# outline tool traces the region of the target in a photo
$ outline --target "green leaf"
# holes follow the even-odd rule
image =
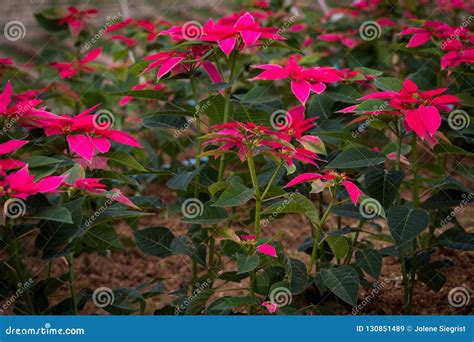
[[[248,202],[253,196],[255,192],[255,189],[245,187],[240,179],[234,177],[229,180],[230,186],[224,191],[213,205],[213,206],[228,207],[232,207],[242,205]]]
[[[224,208],[220,207],[215,207],[210,205],[206,203],[199,210],[199,214],[185,217],[180,221],[193,224],[210,225],[217,224],[227,219],[228,215]]]
[[[349,251],[349,243],[346,237],[342,236],[327,236],[327,238],[326,239],[334,255],[337,259],[340,259],[347,255]]]
[[[448,208],[467,205],[473,201],[474,197],[467,192],[454,189],[447,189],[445,190],[441,190],[436,193],[424,201],[422,205],[424,209],[429,209]]]
[[[378,77],[376,78],[375,79],[375,86],[380,89],[384,91],[392,91],[399,92],[402,87],[402,80],[396,78],[388,77]]]
[[[51,207],[34,214],[35,215],[30,217],[34,219],[39,219],[48,221],[52,221],[66,223],[71,224],[73,223],[70,211],[65,207]]]
[[[249,256],[243,254],[239,254],[238,256],[237,254],[237,275],[250,272],[257,268],[260,262],[260,260],[259,256],[255,255]]]
[[[396,245],[399,248],[410,242],[420,234],[429,224],[429,215],[427,211],[423,209],[415,209],[402,206],[392,207],[388,212],[387,216],[389,228]]]
[[[148,172],[148,170],[141,165],[143,164],[140,163],[127,153],[120,151],[113,151],[115,152],[110,152],[104,155],[106,157],[110,160],[128,168],[141,172]]]
[[[469,251],[474,251],[474,233],[467,232],[460,227],[456,227],[450,229],[446,231],[441,235],[439,239],[441,245],[445,247],[450,248]]]
[[[117,92],[111,93],[108,95],[115,96],[131,96],[135,98],[148,99],[152,99],[156,100],[167,101],[170,97],[165,93],[161,91],[157,90],[153,90],[147,89],[149,90],[131,90],[123,92]]]
[[[233,309],[237,307],[253,305],[259,305],[260,303],[259,299],[247,296],[243,297],[235,297],[227,296],[218,299],[208,306],[208,312],[224,311],[228,311]]]
[[[382,257],[381,253],[377,250],[373,249],[365,249],[356,252],[355,257],[357,265],[364,271],[375,279],[379,278],[382,266]]]
[[[157,115],[149,116],[142,118],[142,126],[149,128],[163,128],[180,129],[189,125],[188,120],[185,116],[173,115],[166,114],[162,115]]]
[[[26,158],[25,157],[25,162],[28,163],[29,169],[34,168],[48,166],[59,164],[63,161],[58,159],[42,156],[31,156]]]
[[[353,306],[357,305],[358,294],[359,290],[359,282],[360,284],[359,276],[355,270],[351,267],[347,266],[341,266],[339,267],[332,267],[328,269],[322,269],[320,274],[322,279],[325,286],[338,297],[347,303]]]
[[[437,154],[453,154],[462,155],[470,157],[474,157],[474,154],[465,150],[460,147],[454,145],[446,144],[437,144],[434,148],[434,153]]]
[[[112,226],[104,225],[96,226],[88,229],[83,238],[83,242],[88,246],[94,250],[99,252],[103,252],[107,250],[113,250],[111,251],[121,250],[123,247],[122,243],[118,240],[118,236],[115,230]]]
[[[338,154],[330,163],[326,165],[325,169],[351,169],[372,166],[383,163],[386,159],[385,156],[378,152],[372,151],[365,147],[356,147],[344,151]]]
[[[307,280],[306,267],[304,263],[298,259],[290,258],[289,261],[289,268],[286,273],[289,273],[290,285],[291,292],[294,294],[299,294],[303,292],[306,288],[307,284]]]
[[[144,254],[153,256],[157,256],[163,258],[172,255],[171,244],[174,239],[175,238],[173,234],[168,228],[160,226],[155,227],[151,227],[140,230],[134,233],[135,238],[138,247]]]
[[[358,102],[357,100],[362,96],[359,91],[352,86],[348,85],[341,85],[335,90],[326,92],[327,95],[333,99],[337,101],[346,103],[350,103],[354,104]]]
[[[225,109],[226,101],[222,95],[213,95],[199,102],[199,112],[204,115],[208,116],[211,124],[218,124],[223,122],[223,116]],[[233,110],[232,105],[229,109],[229,116],[230,118]]]
[[[181,190],[186,191],[189,185],[199,172],[199,170],[194,168],[195,167],[189,168],[180,168],[176,174],[167,182],[167,186],[172,189],[175,190]]]
[[[386,170],[382,168],[377,168],[373,167],[367,169],[364,176],[365,182],[365,187],[369,196],[379,201],[384,208],[389,208],[393,204],[404,176],[404,171]]]

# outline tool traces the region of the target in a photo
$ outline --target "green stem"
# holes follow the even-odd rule
[[[255,212],[254,229],[257,240],[260,235],[260,221],[262,202],[262,196],[261,196],[255,168],[254,160],[252,155],[253,151],[250,151],[247,155],[247,161],[250,174],[253,186],[255,189],[255,195],[256,203]],[[267,187],[268,189],[268,184]]]
[[[74,262],[74,258],[73,253],[72,251],[67,257],[68,264],[69,282],[71,297],[72,310],[74,315],[77,315],[78,312],[77,307],[76,282],[75,284]]]
[[[195,139],[196,147],[196,158],[195,167],[198,172],[195,178],[194,195],[196,199],[199,197],[200,170],[201,158],[201,139],[200,141],[201,133],[201,121],[199,113],[196,111],[194,114],[196,122],[196,141]],[[195,81],[193,75],[190,79],[191,87],[195,104],[195,109],[199,108],[198,107],[199,103]],[[197,267],[197,263],[193,258],[192,263],[192,283],[194,283],[197,277],[198,271]],[[209,260],[209,264],[213,264],[213,254],[210,250]]]
[[[419,205],[418,181],[418,161],[417,140],[416,135],[417,134],[413,133],[412,138],[412,159],[413,181],[413,203],[414,207],[418,207]]]
[[[266,187],[262,195],[261,196],[261,200],[263,201],[275,179],[280,169],[281,169],[282,163],[280,163],[277,168],[273,174]]]
[[[331,191],[331,199],[326,210],[325,210],[323,215],[316,227],[313,227],[313,239],[314,239],[312,252],[308,266],[307,272],[309,277],[311,277],[312,270],[314,265],[316,264],[316,273],[319,268],[316,262],[318,255],[318,251],[324,225],[329,215],[331,210],[334,203],[335,198]],[[335,192],[336,194],[336,189]]]

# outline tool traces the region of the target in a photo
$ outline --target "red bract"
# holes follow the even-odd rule
[[[227,151],[232,149],[237,148],[237,153],[241,161],[245,161],[249,153],[253,156],[260,154],[268,155],[272,157],[277,158],[288,165],[293,165],[295,159],[296,160],[316,165],[315,160],[319,160],[317,154],[304,148],[294,146],[290,143],[291,137],[283,132],[275,132],[263,126],[252,123],[233,122],[214,126],[213,129],[217,133],[212,134],[211,137],[205,144],[217,143],[223,143],[219,150]]]
[[[92,9],[80,10],[74,7],[69,7],[67,10],[69,14],[59,19],[59,25],[68,25],[70,31],[73,36],[78,36],[82,30],[86,27],[87,23],[92,17],[98,13],[98,9]]]
[[[317,119],[316,117],[305,119],[305,106],[298,106],[289,110],[286,117],[286,122],[282,126],[280,132],[284,133],[292,137],[299,138],[307,131],[317,125],[313,122]]]
[[[334,68],[328,67],[315,67],[307,68],[299,65],[296,57],[291,57],[285,66],[281,66],[277,64],[266,64],[253,66],[253,68],[261,69],[265,70],[261,74],[249,80],[270,80],[291,79],[291,89],[296,98],[297,98],[304,106],[312,91],[318,94],[322,93],[326,88],[326,83],[333,83],[342,80],[340,72]]]
[[[407,79],[403,81],[403,85],[399,92],[392,91],[376,92],[362,97],[361,100],[376,99],[386,99],[392,108],[387,110],[383,109],[377,110],[378,114],[404,115],[405,119],[404,121],[405,127],[409,130],[415,131],[420,138],[425,139],[431,145],[436,143],[434,136],[438,129],[441,123],[441,117],[438,111],[444,111],[446,112],[451,110],[450,105],[454,105],[459,102],[459,98],[453,95],[442,95],[448,88],[441,88],[425,91],[420,91],[418,87],[413,81]],[[347,108],[341,112],[349,112],[354,111],[358,105]]]
[[[101,120],[93,112],[99,106],[97,105],[73,117],[64,114],[53,120],[44,120],[42,126],[47,136],[56,135],[60,134],[65,135],[71,151],[76,153],[90,163],[97,152],[104,153],[109,152],[111,145],[111,140],[126,145],[137,147],[143,147],[130,133],[109,129],[110,123],[106,125],[98,121]]]
[[[305,182],[311,182],[319,180],[323,182],[324,187],[332,187],[338,184],[344,186],[355,206],[357,204],[359,197],[363,195],[363,193],[352,181],[349,177],[342,173],[338,173],[333,171],[328,171],[322,174],[316,173],[304,173],[299,175],[289,182],[285,187],[290,187]]]
[[[28,165],[26,165],[18,171],[9,174],[4,179],[0,180],[0,196],[6,196],[25,199],[30,196],[40,193],[48,193],[57,192],[59,187],[67,176],[52,176],[43,178],[39,181],[35,181],[34,176],[29,173]]]
[[[222,78],[216,66],[212,63],[208,61],[202,61],[201,58],[207,50],[205,47],[197,46],[192,46],[187,52],[177,51],[161,52],[145,57],[145,60],[152,61],[143,72],[144,73],[156,68],[158,69],[157,76],[157,80],[159,80],[169,72],[176,74],[184,73],[196,68],[202,66],[203,68],[210,77],[212,82],[215,83],[222,82]],[[182,63],[186,60],[191,62],[189,63]]]
[[[154,84],[150,81],[148,81],[142,84],[139,84],[131,88],[131,90],[145,90],[147,89],[159,91],[160,90],[162,90],[166,87],[162,84]],[[134,99],[133,96],[125,96],[123,97],[122,97],[119,103],[122,106],[124,106]]]
[[[224,54],[228,55],[236,49],[241,50],[258,44],[259,40],[263,39],[284,40],[285,38],[278,34],[278,28],[268,27],[262,27],[250,13],[246,12],[239,16],[232,16],[221,19],[216,22],[210,19],[202,28],[198,27],[194,27],[191,29],[199,31],[193,38],[199,40],[215,43],[217,43]],[[168,30],[162,32],[163,35],[169,35],[175,40],[181,40],[190,39],[187,32],[189,26],[185,25],[183,26],[175,26]]]
[[[79,178],[74,182],[73,187],[86,190],[88,192],[94,194],[105,194],[107,198],[109,198],[138,210],[141,209],[135,205],[130,199],[123,195],[121,191],[115,188],[110,191],[106,191],[106,185],[99,182],[103,179],[97,178]]]
[[[56,62],[51,64],[60,74],[61,78],[66,79],[70,78],[76,75],[79,71],[86,72],[91,72],[95,70],[95,69],[87,65],[97,59],[101,53],[102,48],[96,48],[87,53],[85,57],[79,59],[72,62]]]

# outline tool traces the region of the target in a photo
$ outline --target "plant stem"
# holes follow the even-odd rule
[[[68,265],[69,283],[71,295],[71,299],[72,309],[74,315],[77,315],[78,312],[77,307],[76,282],[75,284],[74,262],[73,264],[74,258],[73,252],[70,252],[67,257]]]
[[[281,169],[282,163],[280,163],[277,168],[273,174],[266,187],[261,197],[262,202],[265,198],[265,197],[274,181],[280,169]]]
[[[247,160],[248,166],[250,173],[253,186],[255,189],[255,193],[256,205],[255,210],[254,231],[257,239],[259,238],[260,232],[260,218],[261,214],[260,214],[262,203],[262,198],[260,194],[260,191],[257,178],[253,155],[252,156],[253,151],[250,151],[247,155]]]
[[[195,178],[194,194],[194,198],[198,199],[199,195],[200,172],[201,154],[201,139],[200,141],[201,133],[201,121],[200,116],[197,111],[193,114],[196,120],[196,141],[195,139],[196,148],[195,167],[198,172]],[[195,104],[195,109],[197,109],[199,103],[195,81],[194,77],[192,75],[190,79],[191,87]],[[194,283],[197,277],[198,270],[197,263],[193,258],[192,263],[192,283]],[[213,253],[210,253],[209,260],[209,264],[213,263],[212,257]]]
[[[312,270],[314,265],[316,264],[316,273],[318,270],[318,265],[316,261],[318,257],[318,251],[324,225],[329,215],[335,200],[335,195],[334,197],[331,191],[331,199],[321,219],[317,225],[313,229],[313,239],[314,239],[312,252],[308,266],[307,272],[309,277],[311,277]],[[336,189],[335,192],[336,194]]]
[[[418,159],[417,144],[417,140],[416,135],[417,134],[413,133],[412,138],[412,159],[413,181],[413,203],[414,207],[418,207],[419,205],[418,183]]]

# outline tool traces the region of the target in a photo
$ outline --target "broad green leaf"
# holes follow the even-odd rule
[[[327,236],[327,238],[326,239],[334,255],[337,259],[340,259],[347,255],[349,251],[349,243],[346,237],[342,236]]]
[[[249,256],[243,254],[239,254],[238,256],[237,254],[237,275],[250,272],[257,268],[260,262],[260,260],[259,256],[255,255]]]
[[[454,145],[446,144],[437,144],[434,148],[434,153],[437,154],[451,154],[462,155],[470,157],[474,157],[474,154],[465,150],[460,147]]]
[[[364,167],[373,166],[383,163],[386,159],[382,154],[378,152],[372,151],[365,147],[356,147],[344,151],[338,154],[325,168],[328,169],[349,169],[360,168]]]
[[[192,215],[188,215],[181,220],[182,222],[194,224],[209,225],[217,224],[227,219],[229,215],[227,213],[224,208],[220,207],[215,207],[210,205],[206,203],[199,207],[198,211],[196,213],[192,213]]]
[[[460,249],[458,250],[474,251],[474,233],[467,232],[460,228],[456,227],[450,229],[446,231],[440,236],[439,240],[441,245],[447,248]]]
[[[382,168],[377,168],[373,167],[367,169],[364,175],[365,183],[365,187],[369,196],[379,201],[384,208],[388,208],[393,204],[404,176],[404,171],[386,170]]]
[[[260,299],[247,296],[243,297],[233,297],[227,296],[218,299],[209,305],[208,309],[209,313],[223,311],[228,311],[238,307],[252,305],[260,305]]]
[[[163,258],[172,255],[171,244],[174,238],[175,238],[172,232],[168,228],[160,226],[155,227],[151,227],[140,230],[134,232],[135,239],[138,247],[144,254],[153,256],[157,256]]]
[[[374,249],[365,249],[356,252],[355,257],[357,265],[364,271],[375,279],[377,280],[380,275],[382,264],[382,256],[380,252]]]
[[[100,226],[93,227],[90,229],[88,229],[83,238],[83,242],[88,246],[94,250],[99,252],[103,252],[107,250],[119,250],[123,248],[122,243],[118,240],[118,236],[115,230],[112,226],[106,225],[102,225]]]
[[[71,214],[69,210],[65,207],[52,207],[40,211],[40,212],[35,213],[32,217],[31,215],[30,218],[51,221],[66,223],[71,224],[73,223]]]
[[[142,126],[149,128],[164,128],[179,129],[183,128],[184,129],[189,126],[188,120],[185,116],[177,115],[163,114],[165,115],[157,115],[149,116],[142,118]]]
[[[425,229],[426,229],[429,223],[429,215],[427,211],[423,209],[417,209],[401,206],[396,207],[392,207],[388,212],[387,216],[390,232],[398,248],[410,242],[415,238]]]
[[[110,152],[105,155],[103,155],[109,159],[109,160],[117,163],[128,168],[141,172],[148,172],[148,170],[141,165],[143,164],[140,163],[127,153],[120,151],[113,151],[115,152]]]
[[[228,207],[233,207],[245,204],[252,198],[255,193],[255,189],[249,188],[242,184],[241,180],[236,178],[232,178],[228,181],[230,182],[230,186],[224,191],[213,205],[213,206]]]
[[[377,77],[374,82],[376,87],[384,91],[393,91],[398,92],[402,87],[402,82],[400,79],[389,77]]]
[[[339,267],[332,267],[328,269],[322,269],[320,274],[322,279],[325,286],[338,297],[347,303],[353,306],[357,305],[359,286],[360,281],[359,276],[355,270],[351,267],[347,266],[341,266]]]
[[[299,294],[303,292],[307,286],[307,280],[306,267],[304,263],[298,259],[290,258],[289,261],[290,270],[289,275],[291,292],[294,294]],[[288,274],[288,269],[287,272]]]

